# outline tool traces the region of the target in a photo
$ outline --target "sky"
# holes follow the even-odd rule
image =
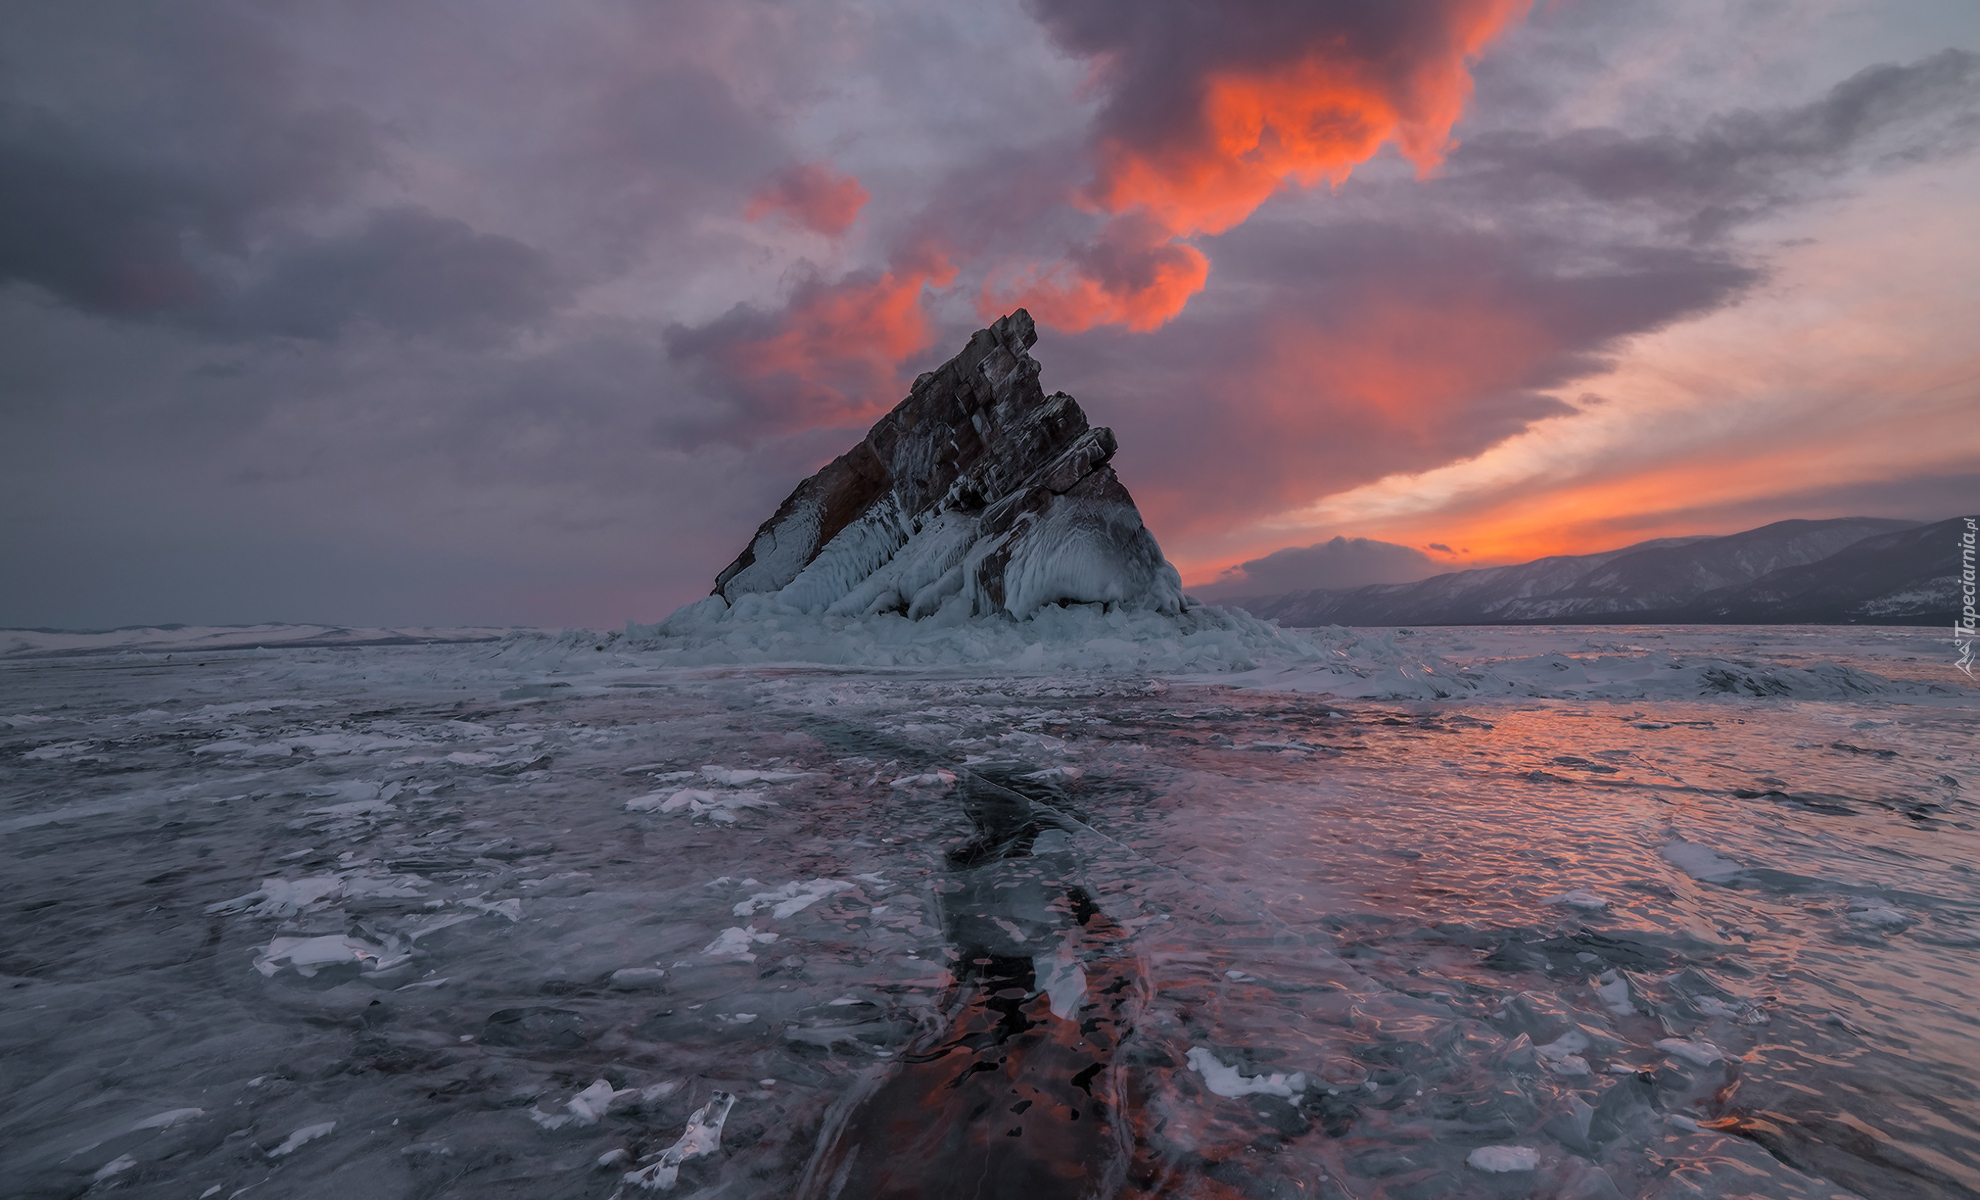
[[[1023,304],[1038,318],[1043,379],[1119,435],[1116,469],[1191,586],[1338,586],[1830,515],[1946,518],[1980,498],[1980,7],[1967,0],[1422,0],[1418,3],[1148,0],[448,3],[16,2],[0,64],[0,626],[83,628],[162,622],[614,626],[695,600],[796,482],[845,449],[986,321]]]

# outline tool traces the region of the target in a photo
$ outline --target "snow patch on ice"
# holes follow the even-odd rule
[[[1290,1099],[1306,1090],[1306,1077],[1303,1073],[1244,1076],[1235,1067],[1224,1065],[1208,1047],[1194,1047],[1185,1055],[1189,1066],[1203,1077],[1206,1086],[1216,1095],[1233,1098],[1254,1094],[1274,1095]]]

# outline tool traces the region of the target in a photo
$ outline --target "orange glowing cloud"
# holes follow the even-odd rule
[[[714,355],[746,391],[765,398],[763,406],[776,412],[784,429],[823,427],[871,419],[900,400],[899,365],[932,345],[935,332],[923,306],[924,288],[948,286],[957,271],[940,252],[924,249],[902,256],[885,272],[852,276],[831,284],[816,284],[801,288],[778,318],[772,331],[727,342]]]
[[[1147,331],[1177,315],[1207,280],[1209,260],[1184,239],[1222,233],[1245,221],[1282,186],[1337,186],[1388,143],[1425,174],[1441,164],[1472,88],[1470,63],[1492,39],[1525,14],[1531,0],[1479,0],[1447,7],[1416,44],[1374,58],[1345,36],[1327,37],[1280,62],[1211,69],[1194,83],[1193,112],[1156,138],[1108,131],[1096,139],[1096,176],[1082,200],[1112,217],[1095,243],[1075,249],[1067,262],[1024,268],[987,283],[978,306],[985,315],[1023,304],[1050,325],[1073,333],[1106,323]]]
[[[776,215],[798,226],[829,237],[841,236],[853,224],[870,195],[854,176],[835,173],[826,163],[794,165],[752,196],[744,212],[745,219],[754,222]]]
[[[1120,324],[1137,333],[1156,329],[1181,310],[1189,298],[1204,287],[1210,260],[1196,247],[1174,240],[1167,232],[1145,220],[1120,219],[1110,222],[1093,243],[1074,250],[1070,262],[1006,272],[1003,279],[994,271],[987,277],[978,308],[987,319],[1021,306],[1028,308],[1036,319],[1060,330],[1079,331],[1101,324]]]
[[[1451,134],[1472,91],[1469,62],[1529,7],[1528,0],[1485,0],[1451,11],[1439,42],[1399,73],[1395,64],[1359,58],[1350,46],[1335,43],[1318,46],[1291,63],[1266,69],[1218,71],[1204,80],[1195,127],[1176,140],[1150,145],[1117,136],[1104,137],[1099,148],[1099,174],[1090,194],[1097,205],[1112,214],[1143,207],[1176,237],[1221,233],[1244,221],[1282,185],[1337,186],[1388,142],[1425,174],[1436,168],[1451,147]]]
[[[1373,480],[1413,463],[1474,451],[1552,405],[1546,400],[1514,401],[1509,416],[1495,397],[1519,396],[1536,368],[1561,352],[1560,340],[1537,315],[1503,302],[1488,290],[1429,296],[1377,290],[1357,299],[1351,310],[1322,321],[1280,316],[1216,374],[1207,394],[1190,396],[1160,415],[1176,431],[1157,449],[1148,477],[1133,484],[1138,503],[1176,561],[1207,576],[1231,564],[1233,553],[1252,558],[1286,545],[1284,532],[1262,529],[1243,545],[1233,544],[1232,525],[1309,503],[1317,479]],[[1347,532],[1414,544],[1435,539],[1391,537],[1372,527]],[[1243,486],[1205,490],[1204,476],[1243,481]]]

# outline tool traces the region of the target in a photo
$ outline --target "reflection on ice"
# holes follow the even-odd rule
[[[506,1195],[949,1196],[967,1179],[985,1196],[1965,1196],[1980,1191],[1980,1091],[1974,1083],[1980,860],[1969,763],[1972,694],[1903,660],[1933,653],[1892,630],[1826,635],[1835,673],[1785,633],[1611,629],[1354,634],[1339,667],[1269,665],[1191,682],[1057,661],[1046,674],[681,664],[682,652],[516,640],[492,646],[246,651],[170,663],[141,656],[5,664],[0,819],[14,904],[0,956],[0,1168],[19,1194]],[[1187,671],[1244,649],[1227,628],[1155,652]]]

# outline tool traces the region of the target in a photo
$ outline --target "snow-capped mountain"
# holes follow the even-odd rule
[[[1662,539],[1593,555],[1548,557],[1526,564],[1449,573],[1420,581],[1232,600],[1227,603],[1289,626],[1345,625],[1482,624],[1535,622],[1654,623],[1933,623],[1950,617],[1960,518],[1925,526],[1911,521],[1860,517],[1825,520],[1787,520],[1728,536]]]

